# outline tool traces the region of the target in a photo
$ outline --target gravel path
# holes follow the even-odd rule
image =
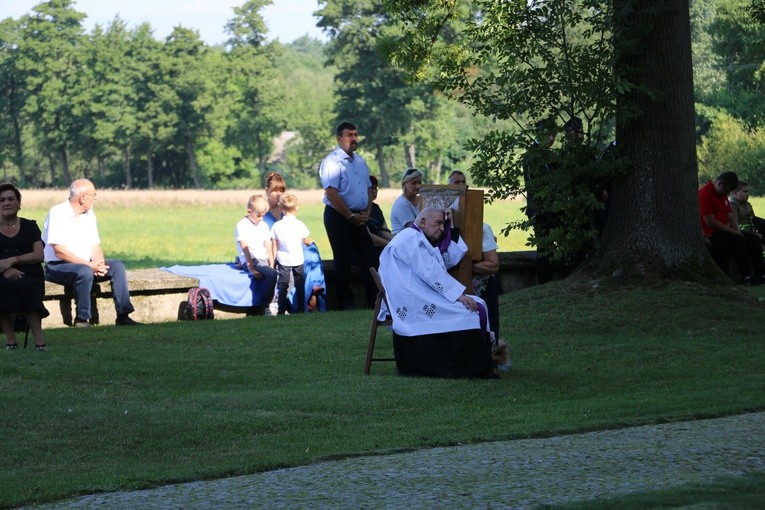
[[[273,509],[318,508],[432,508],[469,509],[530,508],[540,505],[606,498],[630,493],[671,488],[680,484],[714,482],[717,478],[765,471],[765,413],[754,413],[725,418],[636,427],[540,439],[508,441],[429,449],[406,453],[355,458],[220,480],[179,484],[148,490],[99,494],[35,508],[76,509],[86,508],[115,509],[137,508],[152,509],[265,508]]]

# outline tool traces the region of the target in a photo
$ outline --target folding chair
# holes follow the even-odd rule
[[[374,351],[378,326],[384,326],[389,327],[393,324],[390,315],[383,321],[378,321],[378,315],[380,311],[382,302],[384,301],[389,311],[389,309],[384,288],[378,273],[372,266],[370,272],[373,280],[377,286],[378,292],[375,302],[374,313],[371,324],[371,329],[367,353],[364,368],[364,373],[369,376],[372,361],[395,361],[394,357],[374,357]]]

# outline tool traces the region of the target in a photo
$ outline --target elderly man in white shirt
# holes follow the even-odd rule
[[[130,300],[124,264],[117,260],[106,260],[101,247],[93,205],[96,199],[96,193],[93,183],[86,179],[74,180],[70,188],[68,200],[54,206],[50,210],[44,224],[42,239],[45,244],[44,255],[46,266],[45,274],[48,281],[74,288],[76,307],[76,317],[72,326],[79,327],[90,327],[92,315],[90,295],[94,282],[110,280],[117,316],[116,325],[139,325],[128,315],[135,310]]]
[[[393,323],[394,349],[399,374],[444,377],[495,377],[485,303],[478,296],[465,295],[466,288],[446,271],[457,264],[468,250],[456,230],[450,230],[450,211],[431,207],[420,212],[412,226],[400,231],[381,253],[379,274],[385,288],[390,309],[380,313],[390,313]]]

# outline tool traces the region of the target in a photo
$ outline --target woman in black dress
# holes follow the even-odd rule
[[[13,314],[24,314],[34,337],[36,350],[46,350],[41,323],[43,318],[50,315],[43,304],[44,292],[44,274],[41,264],[43,260],[43,246],[40,230],[35,221],[17,217],[20,209],[21,194],[13,184],[3,182],[0,186],[0,325],[6,338],[6,349],[18,349],[13,323]]]

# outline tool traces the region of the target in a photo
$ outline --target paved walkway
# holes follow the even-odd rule
[[[538,505],[591,500],[638,492],[665,489],[688,483],[710,483],[723,476],[739,476],[754,472],[765,472],[765,412],[716,419],[637,427],[540,439],[507,441],[421,450],[409,453],[354,458],[219,480],[187,483],[146,490],[93,495],[38,508],[73,509],[89,508],[108,509],[171,509],[252,508],[286,509],[429,508],[472,509],[532,508]]]

